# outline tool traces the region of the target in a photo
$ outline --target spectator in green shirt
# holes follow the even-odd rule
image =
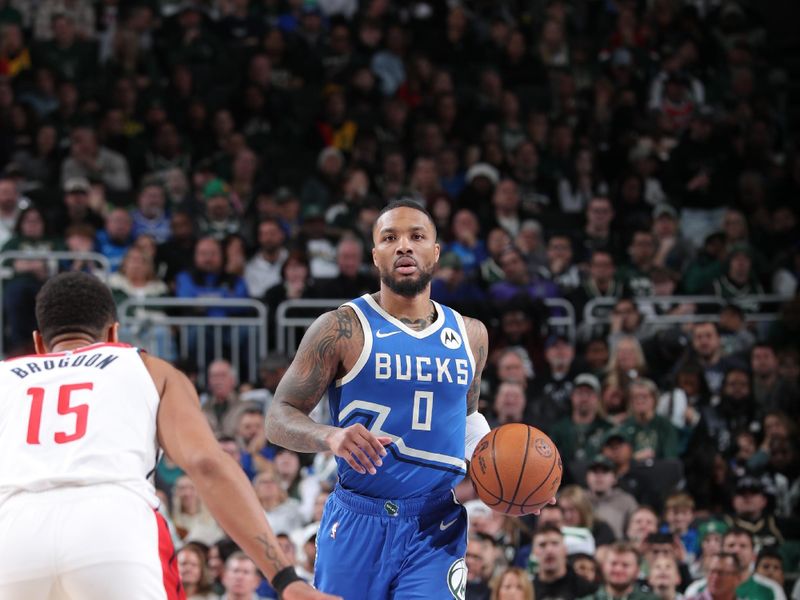
[[[573,460],[589,460],[600,451],[605,432],[613,427],[612,423],[600,415],[600,382],[593,374],[583,373],[574,378],[573,387],[570,397],[571,405],[571,416],[560,419],[553,427],[551,433],[551,438],[559,449],[563,461],[568,465]]]
[[[659,392],[655,384],[649,379],[640,378],[632,381],[628,389],[629,397],[630,416],[623,422],[623,426],[629,427],[632,432],[634,459],[641,461],[653,459],[669,459],[678,457],[678,432],[669,420],[656,414],[656,408]]]

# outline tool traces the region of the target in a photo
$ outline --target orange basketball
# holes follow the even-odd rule
[[[506,424],[487,433],[476,446],[470,465],[470,475],[477,494],[484,503],[496,511],[518,516],[530,513],[544,506],[555,494],[560,486],[562,475],[562,461],[557,448],[546,434],[536,428],[523,424]]]

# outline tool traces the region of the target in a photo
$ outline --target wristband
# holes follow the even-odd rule
[[[296,581],[302,581],[292,566],[288,566],[276,573],[271,582],[271,586],[277,593],[280,599],[285,588],[292,583]]]

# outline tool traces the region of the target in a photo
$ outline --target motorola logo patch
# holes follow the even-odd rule
[[[449,349],[459,349],[462,345],[462,341],[461,337],[458,332],[457,332],[451,328],[447,327],[442,330],[440,338],[443,345]]]

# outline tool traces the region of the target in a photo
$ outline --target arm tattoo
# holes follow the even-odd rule
[[[355,342],[354,319],[350,308],[340,308],[323,315],[313,323],[304,336],[293,362],[278,386],[267,417],[267,429],[268,439],[275,444],[301,452],[314,452],[328,450],[325,437],[332,430],[329,426],[317,424],[307,416],[313,410],[328,387],[335,377],[340,365],[343,345]]]
[[[467,393],[467,415],[477,411],[481,392],[481,378],[482,372],[485,366],[488,352],[488,334],[485,325],[477,319],[465,318],[465,328],[470,342],[470,346],[473,350],[475,359],[475,373],[469,389]]]
[[[264,547],[264,557],[268,560],[275,570],[275,574],[290,564],[283,564],[278,555],[279,549],[267,539],[267,537],[262,534],[256,536],[256,540]]]

